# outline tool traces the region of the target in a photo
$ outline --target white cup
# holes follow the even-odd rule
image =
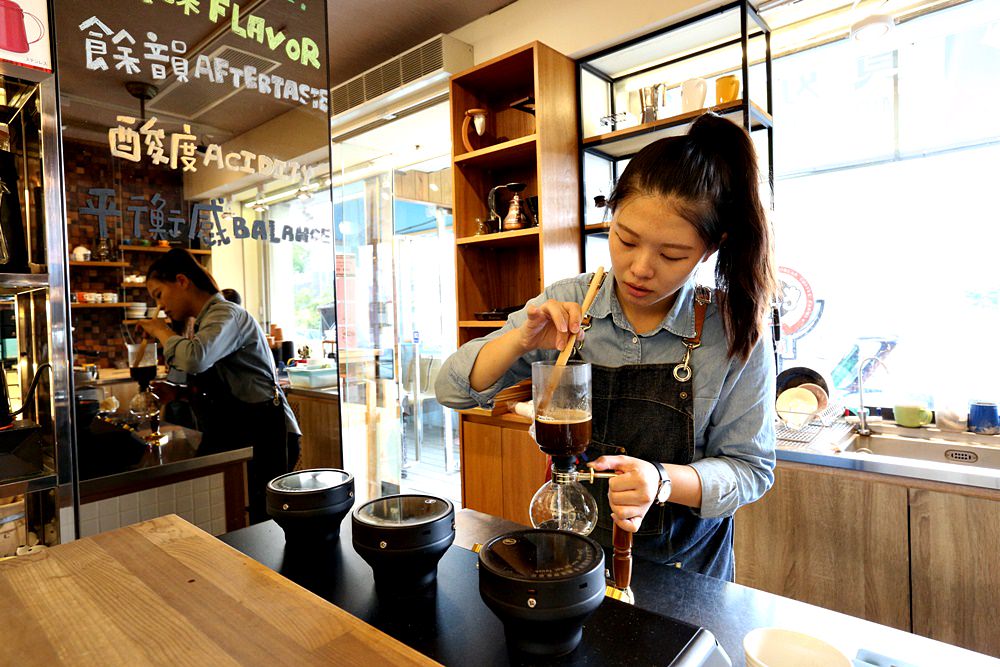
[[[681,93],[682,111],[686,113],[698,110],[704,108],[707,92],[707,83],[705,79],[699,78],[693,78],[683,82],[681,89]]]

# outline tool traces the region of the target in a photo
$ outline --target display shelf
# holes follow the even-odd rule
[[[72,303],[70,308],[75,309],[106,308],[125,308],[126,306],[124,302],[119,302],[115,303]]]
[[[55,473],[47,469],[36,475],[24,478],[9,480],[0,480],[0,497],[9,497],[53,489],[57,487],[57,478]]]
[[[607,234],[606,210],[595,204],[595,197],[609,195],[629,159],[654,141],[685,134],[695,120],[710,110],[751,132],[762,162],[762,172],[773,190],[773,108],[770,28],[747,0],[736,0],[601,50],[578,60],[581,170],[583,174],[580,196],[583,212],[582,235]],[[685,104],[682,90],[690,80],[705,86],[704,108],[681,112]],[[736,76],[739,88],[722,89],[724,97],[715,95],[721,77]],[[643,105],[643,95],[652,92],[656,109]],[[654,119],[636,125],[636,117],[648,111]],[[734,100],[715,104],[716,100],[736,96]]]
[[[536,150],[536,134],[532,134],[456,156],[454,162],[456,166],[466,167],[471,166],[488,168],[492,169],[526,162],[534,159]]]
[[[130,263],[122,261],[69,261],[69,265],[72,267],[78,267],[101,268],[113,267],[122,268],[130,266]]]
[[[602,155],[618,159],[633,155],[650,143],[665,137],[682,135],[686,132],[691,122],[708,111],[712,111],[738,124],[742,124],[744,100],[736,101],[681,114],[620,130],[583,139],[583,146],[585,150],[597,152]],[[751,131],[762,129],[770,129],[772,125],[772,116],[751,101],[750,104]]]
[[[137,252],[160,253],[165,253],[175,248],[173,247],[143,246],[120,245],[120,250],[124,252]],[[193,255],[211,255],[211,250],[183,248],[187,250]],[[125,265],[128,266],[127,262]]]
[[[457,246],[466,246],[478,244],[482,244],[494,247],[508,247],[522,245],[527,245],[537,240],[540,229],[536,226],[523,229],[493,233],[467,237],[456,239]]]

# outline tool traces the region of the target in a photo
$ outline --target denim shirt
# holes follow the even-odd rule
[[[252,404],[273,399],[278,385],[273,358],[261,328],[250,314],[240,306],[225,300],[220,293],[216,293],[205,304],[195,320],[195,333],[193,338],[185,338],[179,335],[171,336],[164,347],[164,358],[168,366],[187,373],[198,374],[214,367],[222,380],[237,399]],[[287,432],[300,434],[300,427],[281,389],[277,392],[282,403]]]
[[[762,335],[746,363],[728,356],[728,344],[715,303],[707,309],[700,347],[692,352],[694,403],[695,450],[693,466],[702,482],[702,502],[697,514],[706,518],[730,516],[741,506],[759,499],[772,485],[776,440],[774,424],[775,369],[771,336]],[[673,307],[655,329],[638,335],[625,315],[615,293],[613,273],[609,272],[589,311],[592,321],[579,354],[583,361],[611,368],[631,364],[679,364],[686,350],[681,339],[695,335],[694,282],[689,282],[679,290]],[[536,350],[521,356],[495,384],[479,393],[471,388],[469,378],[478,353],[486,343],[522,325],[527,318],[526,307],[510,315],[504,327],[486,336],[468,342],[444,362],[435,387],[438,401],[451,408],[492,407],[494,395],[502,389],[531,376],[531,362],[558,357],[557,350]],[[586,274],[554,283],[528,304],[538,306],[548,300],[583,302],[592,274]]]

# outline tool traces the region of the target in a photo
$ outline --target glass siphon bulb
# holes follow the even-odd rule
[[[129,409],[132,414],[142,418],[149,418],[159,413],[160,407],[159,402],[155,395],[148,390],[137,393],[131,400],[129,404]]]
[[[549,481],[538,490],[532,499],[529,509],[530,517],[533,527],[563,530],[585,535],[590,534],[596,526],[598,513],[597,503],[589,491],[577,482],[559,482]]]

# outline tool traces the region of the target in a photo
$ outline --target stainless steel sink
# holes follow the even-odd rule
[[[874,434],[870,436],[857,436],[843,447],[842,452],[859,456],[874,455],[908,459],[913,459],[938,463],[956,464],[967,467],[1000,469],[1000,448],[977,444],[928,440]]]

